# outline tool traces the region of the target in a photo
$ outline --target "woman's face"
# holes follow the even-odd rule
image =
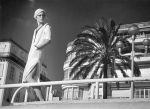
[[[42,23],[44,22],[45,18],[45,13],[43,12],[41,12],[37,15],[36,20],[37,18],[37,22]]]

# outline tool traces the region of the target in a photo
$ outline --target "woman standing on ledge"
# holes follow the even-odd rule
[[[49,43],[51,39],[51,35],[50,26],[49,27],[48,23],[45,23],[46,13],[44,9],[37,9],[34,14],[34,18],[36,19],[38,26],[34,31],[33,37],[30,50],[29,53],[27,63],[24,70],[23,76],[23,80],[24,84],[26,81],[27,83],[38,82],[40,78],[41,68],[42,63],[41,65],[41,63],[43,59],[44,55],[43,51],[46,45],[49,44]],[[40,101],[44,101],[44,97],[42,96],[41,89],[40,87],[33,87],[33,91],[34,90],[36,95]]]

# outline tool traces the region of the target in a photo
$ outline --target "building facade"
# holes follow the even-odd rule
[[[0,43],[0,84],[10,84],[21,83],[22,81],[23,70],[24,68],[27,57],[27,51],[25,50],[16,43],[14,41],[10,40],[1,40]],[[11,98],[13,94],[16,89],[17,88],[10,88],[6,89],[0,89],[0,106],[4,105],[8,105],[10,104]],[[23,92],[19,92],[17,95],[16,100],[17,102],[22,101],[23,101],[23,96],[24,96]]]
[[[136,24],[139,28],[139,33],[138,33],[134,43],[136,48],[137,47],[141,50],[138,52],[134,54],[136,55],[134,59],[137,62],[141,72],[141,77],[150,77],[150,47],[149,49],[150,41],[147,45],[143,42],[146,41],[148,41],[146,43],[150,40],[150,22],[142,22],[138,23],[133,23]],[[85,84],[81,85],[63,85],[62,88],[64,92],[63,91],[64,94],[63,99],[68,100],[72,99],[72,100],[76,99],[83,100],[91,99],[95,99],[95,90],[96,86],[97,85],[93,84],[89,86],[88,84]],[[107,98],[128,98],[131,96],[130,83],[124,82],[120,82],[119,85],[120,83],[119,89],[116,84],[117,83],[111,83],[107,84]],[[134,85],[134,97],[137,98],[150,98],[150,87],[149,82],[135,82]],[[64,81],[70,80],[69,79],[69,73],[68,73],[71,68],[69,67],[69,63],[74,56],[75,58],[75,54],[72,54],[69,58],[68,56],[64,64]],[[120,30],[119,28],[118,35],[119,37],[123,37],[129,35],[128,33],[128,29],[132,24],[124,24],[126,25],[121,25]],[[104,89],[105,85],[103,84],[99,84],[99,98],[103,98]],[[68,43],[66,52],[70,51],[72,48],[72,42]],[[116,71],[119,76],[118,78],[123,78],[123,77],[120,71],[118,70]],[[131,71],[129,70],[125,70],[129,77],[131,77]],[[109,73],[112,73],[110,72],[109,71],[108,75],[109,78],[113,78]],[[131,57],[131,54],[121,54],[124,55]],[[129,42],[131,42],[131,38],[128,38]]]

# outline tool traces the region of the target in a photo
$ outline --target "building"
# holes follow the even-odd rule
[[[0,43],[0,84],[8,84],[17,83],[21,83],[22,81],[23,70],[26,62],[28,52],[12,40],[1,40]],[[0,105],[9,105],[9,104],[11,100],[12,95],[15,90],[16,89],[0,89],[0,95],[2,95],[0,99]],[[17,96],[16,101],[22,101],[23,99],[23,93],[22,95],[20,91]]]
[[[150,47],[149,49],[150,41],[150,22],[142,22],[140,23],[133,23],[135,24],[140,28],[139,32],[136,37],[134,42],[135,46],[136,47],[140,49],[140,51],[139,52],[135,52],[135,56],[138,56],[133,59],[137,62],[141,72],[141,77],[150,77]],[[134,85],[134,98],[150,98],[150,87],[149,82],[135,82]],[[129,98],[131,93],[130,92],[130,84],[121,83],[121,85],[120,89],[116,89],[118,88],[113,84],[111,84],[111,97],[114,98]],[[128,29],[132,24],[124,24],[126,25],[122,25],[120,30],[118,34],[121,38],[122,37],[129,34],[128,33],[127,31]],[[129,70],[125,71],[128,73],[129,77],[131,77],[131,71]],[[119,78],[122,78],[121,74],[118,70],[118,74],[120,74]],[[131,56],[131,54],[125,54],[123,55]],[[129,42],[131,42],[131,38],[128,38]]]
[[[135,53],[135,55],[138,55],[138,58],[135,57],[134,59],[138,64],[140,68],[142,78],[143,77],[150,77],[150,51],[149,47],[150,43],[150,22],[143,22],[139,23],[133,23],[136,24],[140,29],[140,31],[135,40],[135,46],[139,48],[141,53]],[[72,85],[64,85],[62,86],[63,92],[63,99],[68,100],[78,100],[76,99],[80,100],[95,99],[95,84],[90,85],[90,86],[87,84],[77,85],[79,84],[76,84]],[[119,85],[120,83],[119,89],[116,84],[117,83],[111,83],[107,84],[107,98],[129,98],[131,95],[130,84],[126,82],[120,82]],[[150,98],[150,86],[149,82],[135,82],[134,85],[134,97],[137,98]],[[64,64],[64,81],[70,80],[69,79],[69,70],[71,69],[68,64],[75,55],[76,54],[72,54],[71,56],[67,58]],[[127,35],[128,35],[128,28],[133,24],[124,24],[126,25],[121,25],[121,26],[118,32],[119,37],[123,37]],[[99,98],[103,98],[104,89],[105,85],[103,84],[99,84]],[[71,50],[72,44],[72,42],[70,42],[67,46],[67,51]],[[118,75],[119,73],[119,78],[123,78],[122,74],[117,70]],[[129,70],[127,70],[128,76],[131,77],[131,71]],[[131,54],[122,54],[124,55],[131,56]],[[131,38],[128,38],[129,42],[131,42]],[[146,41],[147,45],[143,42]],[[114,78],[112,77],[110,76],[110,78]],[[148,42],[147,40],[148,38]]]
[[[21,83],[22,81],[23,72],[27,58],[28,52],[15,42],[12,40],[1,40],[0,43],[0,84],[10,84]],[[12,98],[12,96],[17,88],[10,88],[6,89],[0,89],[0,106],[7,105],[9,105]],[[42,73],[40,79],[42,81],[50,81],[49,77],[48,79],[47,76],[47,66],[43,64],[42,67]],[[16,95],[15,102],[23,102],[25,93],[25,90],[23,89]],[[43,85],[42,90],[43,94],[47,100],[47,94],[46,96],[48,90],[46,86],[45,88]],[[37,99],[31,94],[30,93],[28,100],[30,101],[34,101]]]

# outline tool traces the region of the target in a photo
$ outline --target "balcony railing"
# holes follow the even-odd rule
[[[99,99],[99,83],[105,83],[120,82],[140,82],[138,81],[143,82],[145,82],[150,81],[150,77],[131,77],[129,78],[115,78],[99,79],[92,79],[80,80],[76,80],[60,81],[56,81],[46,82],[32,83],[28,83],[16,84],[12,84],[0,85],[0,89],[13,88],[18,88],[14,94],[12,98],[11,104],[12,103],[14,103],[14,100],[17,93],[20,89],[25,88],[36,86],[45,86],[50,87],[50,91],[52,91],[52,87],[56,85],[67,85],[82,84],[93,83],[91,84],[95,83],[96,86],[95,91],[95,99]],[[25,102],[27,102],[27,93],[26,95],[24,103]],[[131,96],[133,96],[132,94],[131,92]]]

